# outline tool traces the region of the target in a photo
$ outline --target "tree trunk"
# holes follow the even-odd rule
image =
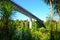
[[[50,0],[50,27],[51,27],[50,31],[51,29],[50,34],[51,32],[50,40],[54,40],[53,32],[52,28],[53,30],[52,23],[52,0]]]
[[[4,38],[5,40],[9,40],[9,29],[8,25],[9,21],[4,18],[3,21],[4,27],[3,25],[4,29],[3,27],[4,33]],[[4,19],[5,19],[5,20],[4,21]]]
[[[58,36],[57,38],[57,20],[56,23],[56,33],[55,31],[56,35],[56,40],[57,40]]]

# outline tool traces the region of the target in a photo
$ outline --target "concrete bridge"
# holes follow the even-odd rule
[[[41,27],[45,27],[45,25],[44,25],[42,20],[41,20],[37,17],[25,9],[16,3],[12,1],[10,1],[13,5],[13,6],[16,10],[29,17],[30,19],[30,30],[32,27],[32,18],[36,20],[37,20],[38,25]]]

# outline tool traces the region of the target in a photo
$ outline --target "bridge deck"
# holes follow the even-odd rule
[[[19,5],[12,1],[11,2],[14,6],[15,9],[25,15],[31,18],[36,19],[39,25],[43,27],[45,27],[42,20],[41,20],[37,17],[25,9]]]

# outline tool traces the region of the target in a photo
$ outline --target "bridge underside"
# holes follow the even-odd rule
[[[27,10],[23,8],[19,5],[18,6],[15,2],[11,1],[10,1],[13,5],[13,6],[16,10],[29,17],[30,19],[30,28],[32,28],[32,18],[37,20],[38,25],[41,27],[45,27],[45,25],[44,25],[42,20],[41,20],[37,17],[31,13],[27,11]]]

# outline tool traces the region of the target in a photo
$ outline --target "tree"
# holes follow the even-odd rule
[[[60,19],[60,0],[54,0],[54,4],[53,2],[54,6],[54,12],[59,15],[59,21]],[[57,39],[57,33],[58,35],[57,26],[58,28],[57,24],[58,26],[57,20],[56,18],[56,40],[58,40],[60,38]]]
[[[4,38],[3,40],[9,40],[9,26],[8,26],[9,25],[10,16],[12,15],[12,10],[13,10],[12,4],[7,0],[4,1],[4,0],[0,0],[0,11],[2,16],[1,16],[1,19],[4,25],[3,25],[3,28],[2,28],[3,31],[5,31],[3,32]],[[4,33],[5,32],[5,33]],[[2,40],[2,39],[1,39]]]
[[[52,5],[54,4],[51,4],[55,1],[53,0],[44,0],[46,3],[50,5],[50,22],[51,32],[51,36],[50,40],[54,40],[52,33],[52,28],[53,30],[52,23]]]
[[[53,8],[56,13],[58,13],[59,17],[60,15],[60,0],[43,0],[48,4],[50,4],[50,22],[51,32],[53,28],[52,27],[52,6],[53,4]],[[52,31],[51,34],[51,38],[52,36],[51,40],[53,39],[52,35]]]

